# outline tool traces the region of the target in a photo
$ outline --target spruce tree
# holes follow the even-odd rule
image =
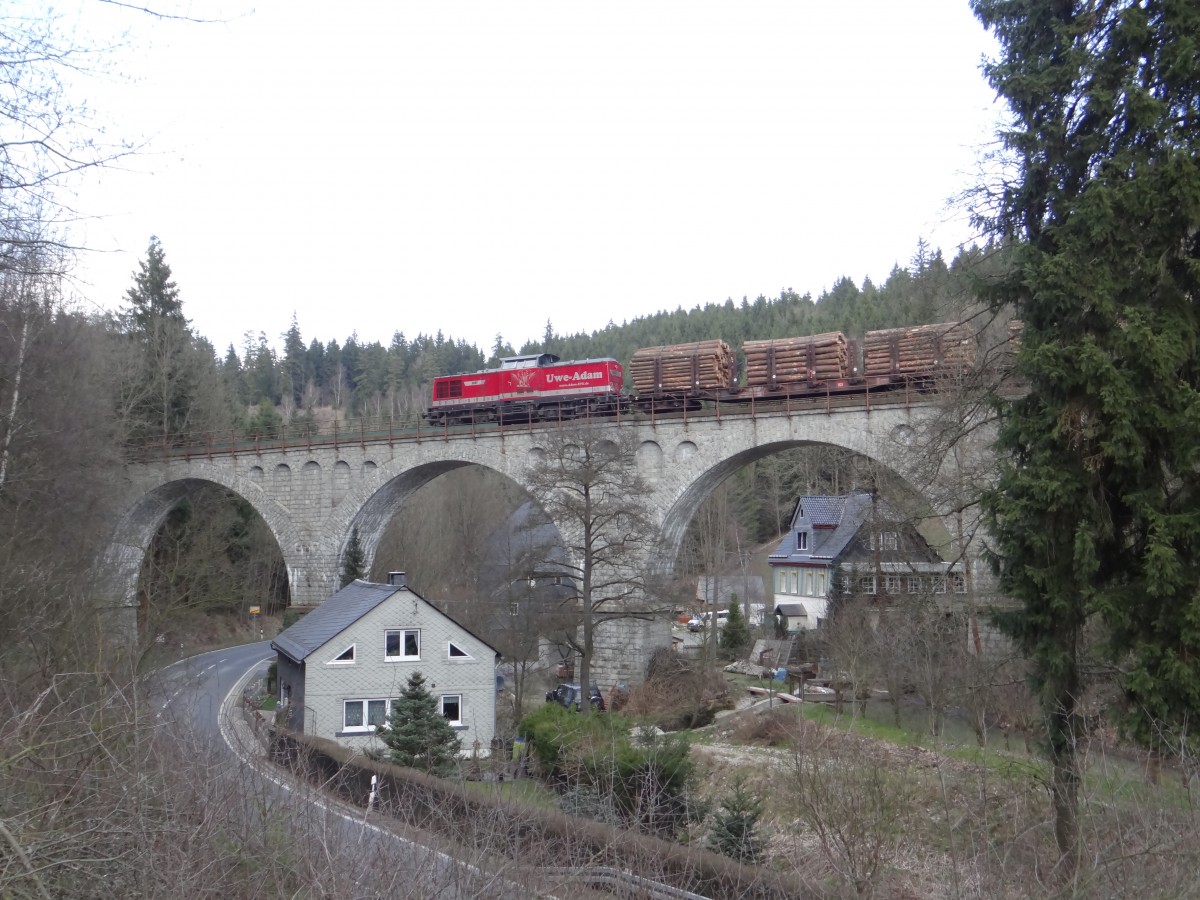
[[[392,709],[385,725],[378,726],[378,735],[391,750],[390,759],[396,764],[444,777],[453,773],[461,748],[461,740],[439,709],[438,700],[426,689],[424,676],[418,671],[414,671],[400,697],[392,703]]]
[[[757,833],[758,820],[762,812],[762,801],[752,795],[746,786],[743,778],[739,776],[734,782],[733,791],[721,801],[721,809],[715,816],[708,837],[708,845],[713,850],[743,863],[754,863],[760,859],[764,849]]]
[[[134,274],[134,286],[127,291],[126,298],[130,305],[127,315],[133,331],[145,333],[151,330],[154,319],[158,317],[169,319],[186,326],[187,322],[183,315],[181,301],[177,284],[172,279],[172,273],[160,241],[156,236],[151,236],[145,261],[139,262],[138,270]]]
[[[1200,319],[1200,58],[1200,5],[1174,0],[1115,0],[1105,3],[972,0],[974,12],[999,40],[999,57],[985,67],[988,78],[1008,105],[1010,121],[1001,135],[1012,169],[999,191],[984,192],[989,206],[979,220],[1012,252],[1012,269],[990,292],[991,304],[1023,321],[1016,366],[1028,393],[1000,405],[1001,477],[985,504],[1002,591],[1020,604],[999,622],[1031,659],[1032,677],[1047,723],[1057,844],[1068,876],[1079,860],[1077,743],[1082,733],[1082,698],[1093,666],[1085,657],[1086,638],[1098,633],[1107,658],[1118,661],[1133,733],[1148,741],[1195,742],[1185,731],[1188,716],[1200,707]]]
[[[200,389],[205,374],[215,373],[215,360],[198,345],[183,314],[179,290],[172,277],[162,246],[156,237],[151,237],[145,260],[134,274],[134,285],[126,293],[127,306],[120,314],[120,325],[131,342],[128,355],[124,358],[117,402],[128,437],[133,442],[165,439],[215,422],[202,420]]]
[[[736,594],[731,596],[730,606],[726,622],[720,633],[719,639],[721,648],[735,655],[744,650],[750,644],[750,633],[749,628],[738,602]]]
[[[341,587],[345,587],[355,580],[365,578],[367,574],[365,570],[365,553],[361,543],[357,526],[352,529],[349,541],[342,555],[341,576]]]

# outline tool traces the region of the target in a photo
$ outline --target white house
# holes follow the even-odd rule
[[[497,650],[409,589],[403,572],[390,573],[388,585],[356,580],[326,600],[271,641],[277,656],[280,703],[287,708],[291,728],[357,748],[384,747],[375,733],[375,725],[382,724],[414,671],[420,671],[443,714],[459,733],[464,753],[489,751],[495,732]]]
[[[767,559],[772,571],[776,615],[783,618],[790,633],[815,628],[827,614],[829,601],[835,591],[875,596],[892,604],[906,594],[965,593],[965,581],[960,570],[943,561],[911,522],[898,515],[875,494],[861,491],[841,496],[803,496],[797,502],[789,532]],[[849,583],[834,584],[839,575]]]

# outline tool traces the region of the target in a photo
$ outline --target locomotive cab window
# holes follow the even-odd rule
[[[445,399],[458,398],[462,396],[462,380],[454,380],[450,381],[441,381],[436,384],[436,399]]]

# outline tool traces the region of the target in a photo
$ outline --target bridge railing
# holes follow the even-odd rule
[[[758,397],[704,401],[699,409],[669,405],[663,410],[650,403],[635,412],[616,415],[563,417],[557,420],[530,419],[517,421],[430,425],[420,413],[337,420],[325,428],[310,421],[256,429],[250,433],[234,430],[171,434],[155,441],[125,447],[128,460],[138,462],[254,455],[282,449],[319,449],[457,439],[469,439],[486,434],[525,433],[557,427],[568,427],[593,421],[610,426],[654,424],[672,422],[719,421],[724,417],[829,413],[849,409],[867,409],[881,405],[907,407],[931,389],[906,381],[885,392],[867,385],[846,389],[764,398]]]

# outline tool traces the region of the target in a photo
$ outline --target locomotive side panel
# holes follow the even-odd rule
[[[557,358],[546,353],[536,365],[506,365],[499,369],[463,375],[441,376],[434,379],[432,399],[425,418],[435,424],[561,417],[593,412],[606,413],[620,411],[623,374],[620,364],[611,359],[559,362]]]

